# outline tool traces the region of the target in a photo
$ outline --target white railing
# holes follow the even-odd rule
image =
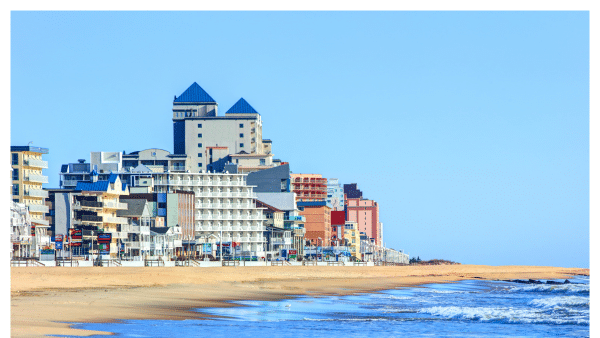
[[[30,174],[25,176],[25,181],[35,182],[42,183],[48,183],[48,179],[46,176]]]
[[[125,210],[128,208],[127,203],[105,201],[104,201],[103,202],[103,207],[106,208],[117,209],[121,209]]]
[[[44,168],[48,168],[48,162],[46,161],[34,159],[27,159],[25,160],[24,161],[24,165],[35,167]]]
[[[78,181],[79,180],[64,180],[63,179],[62,184],[63,187],[68,186],[76,186]]]
[[[27,206],[30,212],[39,212],[46,213],[49,211],[49,207],[45,205],[41,204],[29,204]]]
[[[37,197],[48,198],[48,192],[44,190],[40,189],[28,189],[30,190],[25,190],[24,193],[27,196]]]
[[[123,217],[104,216],[103,217],[103,222],[110,223],[126,224],[127,222],[127,218]]]

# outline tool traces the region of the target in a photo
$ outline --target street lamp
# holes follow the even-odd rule
[[[319,237],[316,237],[321,240],[321,246],[323,246],[323,239]],[[317,254],[318,252],[318,240],[317,242]],[[321,261],[323,261],[323,257],[321,255]]]

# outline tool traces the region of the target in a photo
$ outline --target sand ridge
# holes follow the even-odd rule
[[[358,267],[326,266],[287,266],[199,268],[195,267],[147,267],[143,268],[121,267],[11,267],[11,335],[15,337],[38,337],[49,334],[58,335],[86,335],[111,333],[72,329],[67,322],[108,322],[123,319],[194,319],[205,318],[205,314],[190,310],[195,308],[233,306],[225,301],[234,300],[277,300],[300,295],[343,295],[434,283],[452,282],[467,279],[503,280],[508,279],[558,279],[576,275],[589,275],[589,269],[524,266],[442,265],[432,266]]]

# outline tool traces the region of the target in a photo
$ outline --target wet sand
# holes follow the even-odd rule
[[[196,308],[233,306],[225,301],[232,300],[276,300],[299,295],[343,295],[434,283],[442,283],[470,279],[500,280],[511,279],[560,279],[575,275],[589,275],[589,269],[550,267],[520,266],[440,265],[434,266],[369,267],[305,266],[233,267],[202,268],[192,267],[147,267],[143,268],[123,267],[98,267],[80,268],[58,267],[11,267],[11,335],[15,337],[38,337],[46,335],[74,335],[111,334],[107,332],[72,329],[67,322],[108,322],[123,319],[199,319],[207,315],[189,310]]]

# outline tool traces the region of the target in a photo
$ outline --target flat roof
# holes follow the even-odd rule
[[[37,153],[48,154],[49,150],[48,148],[37,147],[29,146],[11,146],[11,151],[24,151],[33,152]]]

